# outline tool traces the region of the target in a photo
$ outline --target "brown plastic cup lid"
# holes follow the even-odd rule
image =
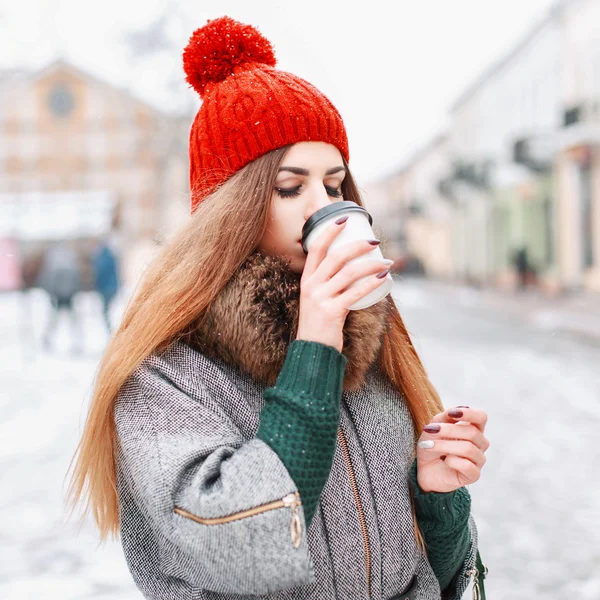
[[[364,214],[368,217],[370,226],[371,224],[372,226],[373,220],[370,214],[362,207],[356,203],[351,201],[342,201],[338,202],[335,202],[324,207],[315,212],[305,223],[302,230],[302,246],[305,252],[309,252],[305,246],[305,242],[307,238],[317,225],[323,221],[330,218],[337,213],[354,212],[360,212]]]

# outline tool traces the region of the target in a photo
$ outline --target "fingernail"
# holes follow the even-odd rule
[[[441,426],[438,424],[430,424],[423,427],[424,431],[428,433],[437,433],[441,430]]]
[[[463,416],[463,412],[462,410],[458,410],[454,409],[448,411],[448,415],[453,418],[459,418]]]
[[[387,276],[388,272],[389,274],[389,269],[387,270],[382,272],[376,275],[376,276],[378,279],[382,279]]]
[[[375,246],[380,244],[381,242],[378,240],[367,240],[369,244],[373,245]]]
[[[420,448],[429,449],[433,448],[435,443],[433,440],[425,440],[417,442]]]
[[[348,216],[344,216],[336,220],[335,223],[339,225],[344,223],[348,220],[349,216],[347,215]]]
[[[454,425],[463,426],[467,426],[471,424],[467,421],[459,421]]]
[[[469,408],[469,406],[464,405],[460,405],[455,408]]]

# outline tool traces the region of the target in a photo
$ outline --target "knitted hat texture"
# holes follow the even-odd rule
[[[304,141],[322,141],[336,146],[347,161],[349,157],[347,136],[341,116],[326,96],[309,83],[299,77],[275,68],[276,61],[272,45],[256,28],[238,22],[226,16],[212,20],[194,32],[182,55],[186,81],[201,95],[202,103],[191,127],[189,142],[191,205],[192,212],[215,188],[253,160],[274,149]]]

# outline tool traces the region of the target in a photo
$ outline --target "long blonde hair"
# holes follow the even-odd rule
[[[100,363],[82,436],[71,462],[73,469],[66,499],[72,510],[83,503],[82,518],[90,512],[99,528],[101,539],[118,534],[119,525],[116,480],[116,437],[113,410],[119,392],[134,371],[146,357],[167,348],[178,339],[211,303],[262,238],[268,222],[272,192],[279,167],[289,146],[268,153],[247,165],[201,202],[188,223],[165,247],[148,268],[126,310],[121,323],[109,344]],[[385,374],[407,401],[417,432],[430,421],[433,415],[443,410],[438,395],[428,379],[398,311],[394,308],[391,319],[391,329],[385,334],[379,363]],[[344,198],[363,205],[358,189],[348,169],[342,188]],[[422,537],[415,520],[415,531],[418,542],[422,546]]]

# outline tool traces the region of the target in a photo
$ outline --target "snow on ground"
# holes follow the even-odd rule
[[[0,441],[0,471],[2,478],[0,501],[3,517],[0,524],[0,597],[4,600],[33,600],[41,597],[65,600],[121,600],[142,598],[131,579],[118,542],[109,542],[99,547],[97,534],[89,522],[80,527],[76,518],[70,519],[64,505],[67,472],[82,427],[94,373],[107,337],[100,319],[100,302],[91,294],[77,298],[77,309],[83,320],[85,353],[76,355],[71,353],[70,323],[65,314],[57,329],[54,354],[41,351],[41,334],[50,309],[43,292],[33,291],[24,304],[18,295],[0,295]]]
[[[481,480],[470,487],[480,535],[482,558],[491,571],[486,585],[490,598],[553,600],[597,600],[600,596],[600,490],[597,473],[599,455],[596,430],[600,424],[600,350],[479,306],[476,295],[460,292],[454,300],[417,281],[398,281],[393,292],[420,354],[446,406],[464,404],[485,409],[490,417],[486,433],[492,443]],[[4,600],[54,599],[69,600],[135,600],[141,598],[128,573],[119,542],[109,541],[100,547],[93,525],[66,519],[64,505],[65,477],[82,428],[94,374],[107,338],[100,316],[100,304],[93,294],[81,295],[76,304],[82,323],[84,354],[72,354],[69,320],[64,318],[57,332],[55,351],[42,352],[40,339],[50,309],[44,293],[35,290],[24,300],[17,294],[0,295],[0,503],[3,517],[0,523],[0,597]],[[114,309],[117,320],[123,303]]]

